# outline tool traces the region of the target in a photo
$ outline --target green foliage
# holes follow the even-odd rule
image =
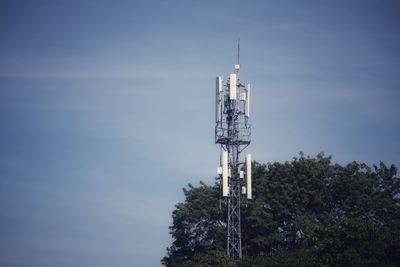
[[[388,167],[382,163],[372,168],[364,164],[353,162],[343,166],[331,163],[331,158],[321,153],[314,158],[306,157],[302,154],[291,162],[262,164],[253,163],[253,190],[254,198],[243,207],[242,216],[243,260],[240,266],[400,266],[400,179],[396,177],[397,171],[395,166]],[[173,214],[173,224],[170,228],[174,241],[171,247],[167,249],[168,254],[162,261],[165,266],[236,266],[225,255],[225,207],[219,208],[219,187],[202,184],[198,187],[189,186],[184,192],[186,198],[184,203],[178,203]]]
[[[187,189],[183,189],[185,196],[185,202],[176,204],[175,209],[172,214],[173,220],[173,224],[170,228],[170,232],[174,240],[173,244],[168,250],[168,256],[162,260],[163,264],[167,266],[193,266],[194,262],[197,266],[204,265],[208,262],[212,265],[218,265],[227,266],[227,259],[224,254],[224,244],[225,226],[223,212],[219,207],[218,199],[219,193],[218,187],[207,186],[202,181],[199,187],[193,187],[190,183]]]

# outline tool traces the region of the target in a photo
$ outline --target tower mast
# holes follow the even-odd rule
[[[216,112],[215,143],[220,144],[222,157],[218,170],[222,187],[222,196],[225,200],[227,207],[227,246],[226,250],[228,256],[239,261],[242,257],[241,230],[241,196],[247,196],[247,200],[252,198],[251,181],[251,158],[250,154],[246,155],[245,162],[241,157],[241,153],[250,143],[250,139],[251,127],[248,121],[250,113],[250,84],[242,84],[239,78],[240,63],[239,59],[240,47],[240,39],[238,39],[238,47],[237,64],[235,64],[235,73],[229,75],[229,79],[224,83],[222,76],[217,77],[216,90]],[[246,169],[246,181],[244,178],[244,171],[241,169]]]

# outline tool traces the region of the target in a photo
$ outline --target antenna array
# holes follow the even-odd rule
[[[229,75],[229,77],[225,82],[222,76],[217,76],[216,83],[215,143],[220,145],[220,165],[218,168],[218,172],[220,180],[221,194],[227,205],[227,255],[237,260],[242,259],[240,209],[242,196],[252,200],[251,154],[246,154],[244,162],[241,158],[241,153],[250,143],[251,125],[249,124],[250,110],[250,84],[242,83],[239,78],[239,72],[240,68],[239,59],[239,41],[238,43],[238,62],[235,66],[235,73]]]

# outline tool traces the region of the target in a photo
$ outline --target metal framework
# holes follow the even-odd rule
[[[251,199],[251,164],[241,159],[241,153],[250,143],[251,126],[248,121],[250,112],[250,85],[241,83],[239,77],[240,64],[238,59],[238,64],[235,65],[235,74],[231,74],[228,80],[224,82],[221,76],[217,78],[216,109],[215,143],[220,144],[221,150],[221,164],[218,170],[220,177],[222,191],[222,195],[227,205],[227,256],[239,261],[242,257],[241,230],[241,197]],[[244,179],[244,167],[247,166],[246,171],[247,180]],[[246,159],[251,161],[251,157],[249,154]],[[222,158],[228,157],[227,161]]]

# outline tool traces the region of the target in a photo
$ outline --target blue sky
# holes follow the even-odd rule
[[[381,160],[388,164],[400,165],[399,119],[400,75],[400,4],[396,1],[373,1],[1,1],[0,9],[0,266],[157,266],[171,240],[168,233],[174,204],[184,199],[180,189],[189,183],[198,184],[199,179],[213,184],[219,153],[218,147],[213,144],[214,86],[216,75],[229,75],[235,62],[237,37],[241,38],[241,78],[252,84],[252,145],[247,149],[258,162],[287,161],[301,151],[310,156],[322,151],[332,156],[335,162],[346,163],[354,160],[374,164]]]

